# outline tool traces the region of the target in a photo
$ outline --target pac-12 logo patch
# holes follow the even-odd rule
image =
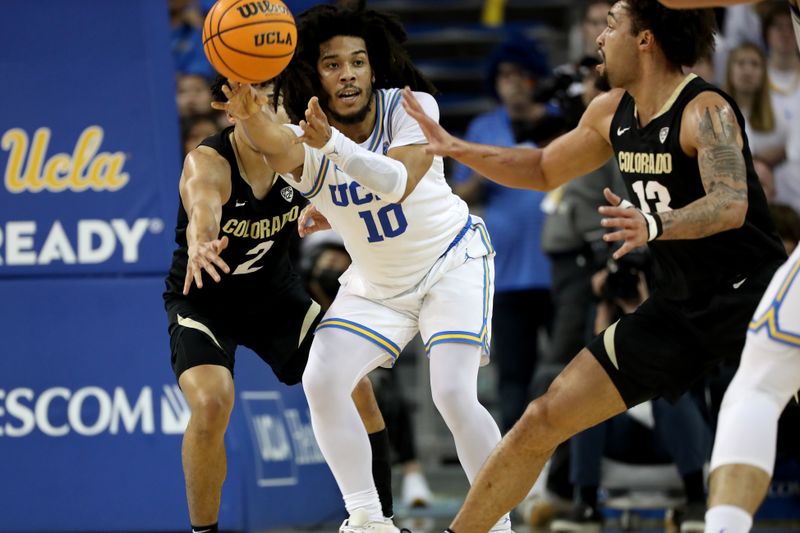
[[[662,127],[659,133],[659,139],[662,144],[664,143],[668,135],[669,131],[669,127]]]
[[[280,192],[281,196],[288,202],[291,202],[293,198],[293,193],[294,189],[290,186],[285,186]]]

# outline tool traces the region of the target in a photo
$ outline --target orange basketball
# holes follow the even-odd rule
[[[205,18],[202,40],[206,56],[217,72],[231,80],[244,83],[257,83],[266,81],[278,75],[289,64],[295,49],[297,34],[294,19],[288,8],[279,0],[217,0]]]

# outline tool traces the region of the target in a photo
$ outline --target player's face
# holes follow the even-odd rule
[[[320,55],[317,66],[321,84],[325,93],[323,101],[325,109],[333,119],[341,123],[356,124],[366,119],[369,112],[374,78],[367,51],[366,43],[362,38],[353,36],[336,36],[320,45]]]
[[[608,79],[609,85],[613,88],[624,87],[635,78],[638,63],[637,48],[639,37],[631,33],[632,21],[628,13],[627,6],[623,0],[614,4],[608,13],[606,27],[596,40],[603,63],[597,67],[600,74]]]

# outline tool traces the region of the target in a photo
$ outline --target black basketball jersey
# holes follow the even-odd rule
[[[743,152],[747,170],[748,208],[745,222],[742,227],[702,238],[690,240],[656,240],[648,243],[654,259],[654,283],[666,298],[684,299],[691,295],[728,287],[748,276],[761,266],[785,259],[785,252],[769,214],[766,199],[755,172],[745,130],[744,119],[735,102],[721,90],[696,76],[684,86],[668,110],[643,127],[639,126],[633,97],[626,92],[622,98],[611,122],[610,140],[631,201],[644,212],[663,212],[681,208],[705,195],[697,160],[686,155],[680,145],[680,134],[682,115],[687,104],[701,92],[712,91],[722,95],[734,110],[744,141]]]
[[[256,199],[251,188],[241,175],[230,137],[233,131],[233,126],[203,140],[202,145],[212,148],[228,161],[231,171],[231,196],[222,207],[219,237],[227,236],[230,242],[220,255],[230,268],[230,274],[225,274],[217,267],[222,279],[218,284],[204,270],[202,290],[193,284],[188,297],[199,304],[210,304],[215,307],[231,303],[239,307],[258,303],[261,295],[279,293],[297,278],[288,257],[289,242],[297,233],[297,221],[300,211],[307,201],[278,175],[266,196],[260,200]],[[179,202],[175,239],[178,246],[174,253],[171,267],[166,281],[167,289],[165,296],[182,294],[187,262],[187,249],[186,232],[188,217],[183,205]]]

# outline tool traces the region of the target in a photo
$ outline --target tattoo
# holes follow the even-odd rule
[[[737,227],[734,221],[738,221],[741,205],[746,207],[748,197],[746,169],[743,153],[737,142],[737,123],[735,115],[729,107],[714,106],[714,108],[707,107],[700,122],[697,137],[698,152],[697,159],[701,179],[707,195],[679,210],[663,214],[662,219],[665,237],[674,239],[702,237]],[[729,213],[733,213],[733,217],[725,217]]]

